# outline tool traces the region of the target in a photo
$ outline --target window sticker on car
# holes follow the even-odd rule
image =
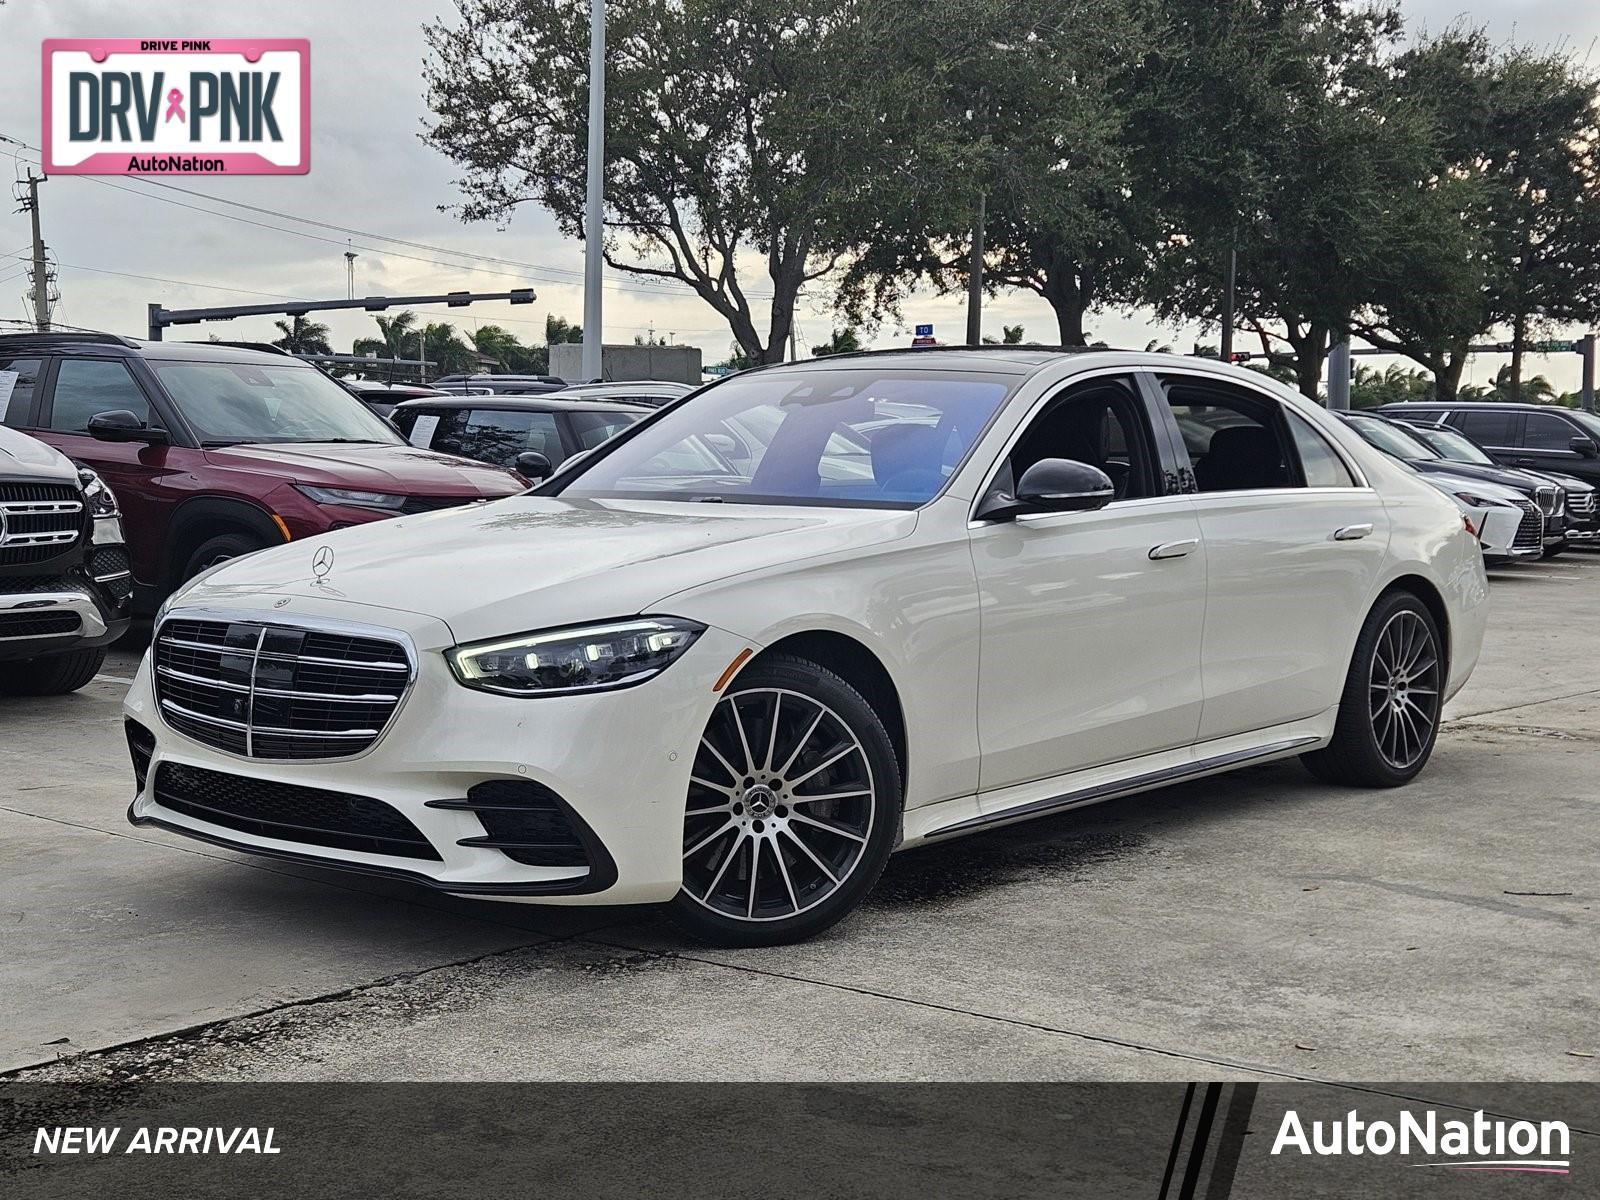
[[[430,448],[435,433],[440,421],[440,416],[436,414],[424,414],[418,416],[409,434],[409,441],[415,446],[422,448]]]
[[[0,421],[4,420],[8,410],[12,394],[19,376],[19,372],[12,370],[0,370]]]

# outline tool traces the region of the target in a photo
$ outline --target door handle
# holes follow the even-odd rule
[[[1179,558],[1186,556],[1198,545],[1198,539],[1188,539],[1161,544],[1151,548],[1148,554],[1149,559],[1156,560]]]
[[[1369,523],[1345,526],[1335,530],[1332,536],[1333,540],[1340,541],[1358,540],[1366,537],[1373,532],[1373,525]]]

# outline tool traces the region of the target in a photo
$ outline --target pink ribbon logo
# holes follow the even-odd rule
[[[165,115],[164,122],[169,122],[175,117],[181,121],[187,120],[182,106],[183,94],[179,88],[173,88],[168,95],[169,105]]]

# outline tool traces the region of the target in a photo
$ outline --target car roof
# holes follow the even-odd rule
[[[444,393],[438,396],[421,397],[401,402],[396,409],[483,409],[503,411],[598,412],[611,411],[644,414],[658,411],[648,406],[616,401],[591,400],[580,397],[564,398],[554,394],[521,395],[517,394],[462,395]]]
[[[1562,405],[1522,402],[1463,400],[1431,401],[1427,402],[1413,401],[1395,402],[1381,406],[1377,411],[1393,410],[1397,411],[1426,409],[1435,410],[1490,410],[1561,413],[1571,410]]]
[[[607,381],[573,384],[565,386],[562,390],[566,392],[579,393],[618,390],[639,390],[658,389],[668,391],[689,391],[700,385],[695,385],[676,381],[654,380],[609,380]]]
[[[59,354],[85,353],[100,356],[136,357],[158,361],[197,361],[249,363],[259,365],[292,365],[317,370],[312,364],[275,348],[257,348],[236,343],[213,342],[151,341],[89,331],[64,331],[43,333],[0,334],[0,350],[15,353],[29,352]]]

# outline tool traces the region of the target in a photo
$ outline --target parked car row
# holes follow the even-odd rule
[[[0,370],[15,376],[2,420],[96,471],[117,497],[125,524],[136,606],[146,613],[181,582],[221,562],[269,546],[402,514],[431,511],[516,494],[528,481],[498,467],[416,448],[326,373],[289,355],[214,343],[141,342],[108,334],[61,333],[0,335]]]

